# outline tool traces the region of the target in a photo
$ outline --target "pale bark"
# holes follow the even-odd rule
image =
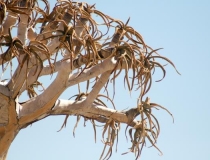
[[[83,115],[86,117],[95,119],[100,118],[106,117],[106,119],[113,118],[111,119],[118,121],[116,122],[121,122],[127,124],[131,126],[134,126],[139,123],[134,119],[130,124],[130,120],[126,114],[126,112],[124,111],[117,111],[117,110],[105,107],[106,106],[92,104],[88,106],[84,103],[85,99],[82,101],[76,101],[78,102],[71,100],[64,100],[60,99],[56,101],[55,105],[50,113],[52,115],[67,115],[65,114],[74,115]]]
[[[99,93],[103,86],[104,88],[105,86],[105,85],[107,82],[111,74],[111,71],[106,71],[108,72],[104,72],[97,81],[93,87],[93,88],[89,94],[88,94],[86,99],[84,103],[88,106],[90,106],[94,101],[97,97]]]
[[[62,72],[60,71],[57,76],[56,78],[44,92],[36,97],[31,99],[22,105],[22,107],[20,111],[20,115],[19,124],[22,125],[28,123],[29,123],[35,120],[39,117],[46,113],[48,113],[51,109],[55,102],[61,94],[66,88],[67,85],[66,85],[68,77],[68,73],[67,75],[64,71]]]
[[[76,73],[71,76],[68,81],[67,86],[71,86],[76,84],[80,82],[82,82],[95,77],[107,71],[112,70],[115,66],[117,62],[114,58],[110,58],[112,59],[107,59],[103,61],[103,62],[92,67],[83,71],[80,75],[80,73]]]
[[[35,98],[33,98],[22,105],[22,107],[20,110],[20,119],[19,124],[29,123],[33,121],[42,115],[48,112],[51,108],[60,95],[66,88],[79,83],[80,82],[90,79],[99,75],[105,72],[114,68],[116,62],[112,60],[109,59],[101,63],[98,67],[94,66],[93,68],[89,69],[89,72],[84,71],[83,73],[78,76],[78,73],[70,75],[69,77],[69,73],[65,71],[67,69],[63,68],[59,71],[57,76],[55,79],[47,89],[41,94]],[[100,87],[104,86],[105,81],[104,81],[102,86],[99,87],[97,92],[93,94],[95,94],[100,91]],[[111,74],[109,73],[105,75],[108,79],[107,75]]]
[[[17,36],[22,42],[24,46],[27,38],[27,29],[29,16],[24,14],[20,14],[19,17],[20,17],[20,21],[18,27],[18,34]]]

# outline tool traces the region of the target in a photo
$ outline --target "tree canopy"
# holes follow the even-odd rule
[[[10,145],[20,130],[35,122],[52,115],[66,115],[66,119],[61,127],[61,130],[66,124],[69,116],[77,116],[77,120],[74,131],[81,117],[92,122],[94,132],[96,137],[96,121],[104,124],[102,136],[104,145],[104,149],[101,155],[100,159],[108,159],[111,157],[114,144],[118,142],[118,134],[121,123],[127,124],[126,131],[130,137],[124,136],[131,140],[131,148],[125,153],[134,152],[137,160],[140,156],[143,148],[147,141],[161,153],[156,144],[160,131],[160,126],[158,121],[153,112],[154,109],[162,109],[169,113],[173,118],[172,114],[164,107],[151,101],[147,94],[150,90],[152,83],[152,77],[157,69],[162,71],[162,78],[156,81],[160,81],[166,76],[165,64],[167,63],[173,66],[177,73],[179,73],[172,61],[157,52],[162,48],[154,49],[145,43],[140,33],[129,25],[130,18],[125,22],[115,19],[96,9],[95,5],[90,5],[84,2],[75,2],[68,0],[59,0],[51,10],[47,0],[38,1],[34,0],[2,0],[0,4],[0,45],[1,49],[0,58],[1,69],[0,96],[0,155],[1,159],[5,159]],[[135,108],[131,108],[124,111],[119,111],[115,105],[113,100],[115,97],[115,81],[122,76],[122,80],[125,88],[131,95],[133,91],[138,91],[139,93]],[[76,95],[70,95],[70,100],[65,100],[59,99],[60,95],[67,89],[78,84],[78,89]],[[43,87],[42,82],[43,77],[50,78],[49,75],[56,77],[47,88]],[[26,101],[22,102],[18,99],[26,92],[28,96]],[[85,82],[85,92],[81,92],[79,83]],[[113,85],[113,94],[109,93],[108,85]],[[9,74],[11,78],[4,79],[4,74]],[[112,106],[110,106],[102,99],[107,99]],[[110,148],[105,152],[106,147]]]

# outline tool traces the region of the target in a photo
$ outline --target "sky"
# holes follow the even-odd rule
[[[172,66],[168,65],[166,67],[167,74],[165,79],[160,82],[154,82],[152,87],[148,94],[152,101],[162,105],[168,109],[173,114],[175,121],[173,122],[170,116],[164,111],[158,111],[156,115],[161,126],[161,130],[157,145],[163,153],[161,157],[155,148],[144,148],[140,159],[173,160],[182,160],[186,159],[195,160],[210,160],[209,148],[210,140],[209,134],[210,128],[210,106],[207,102],[210,98],[210,83],[210,53],[209,49],[210,43],[210,0],[158,0],[149,0],[145,1],[141,0],[134,0],[130,1],[120,0],[110,0],[102,1],[86,0],[87,3],[92,4],[96,3],[96,8],[101,11],[115,18],[125,22],[130,17],[129,25],[134,28],[143,35],[145,42],[154,49],[165,48],[158,53],[168,58],[174,63],[181,74],[181,76],[176,73]],[[66,128],[58,132],[66,116],[53,116],[35,123],[20,131],[10,148],[7,159],[10,160],[18,159],[25,160],[49,159],[54,160],[60,159],[64,160],[75,159],[87,159],[94,160],[99,158],[103,148],[101,132],[103,127],[97,128],[97,143],[94,142],[94,135],[91,123],[87,122],[86,127],[83,126],[83,119],[77,126],[75,139],[73,136],[73,128],[76,121],[76,117],[69,118]],[[135,92],[130,98],[129,92],[124,90],[123,80],[118,83],[115,100],[116,108],[120,110],[136,106]],[[120,160],[135,159],[134,154],[130,153],[121,156],[122,152],[126,152],[131,145],[130,141],[125,138],[124,131],[125,125],[122,125],[119,137],[118,149],[117,154],[114,148],[111,160],[122,159]],[[71,90],[67,90],[60,98],[67,99],[71,96]],[[161,75],[154,75],[155,79],[161,78]]]

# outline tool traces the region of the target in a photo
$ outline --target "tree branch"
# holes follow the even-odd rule
[[[13,26],[14,26],[17,20],[17,15],[15,13],[8,11],[8,14],[5,21],[1,27],[0,29],[0,33],[1,37],[3,35],[8,35],[9,33],[9,29]],[[8,54],[4,53],[0,55],[0,65],[1,65],[9,61],[13,58],[12,54]],[[4,39],[2,37],[0,40],[0,43],[3,42]]]
[[[79,83],[80,82],[90,79],[99,75],[114,68],[116,64],[116,60],[113,58],[110,59],[106,59],[101,63],[91,68],[86,70],[78,76],[78,73],[71,75],[68,81],[68,72],[65,72],[65,68],[63,68],[59,71],[57,76],[56,78],[48,88],[43,93],[36,97],[23,104],[21,109],[20,110],[19,117],[21,117],[19,123],[21,125],[32,122],[33,121],[44,114],[44,113],[48,113],[60,95],[66,88]],[[108,72],[107,72],[105,77],[107,76]],[[103,83],[98,86],[102,85]],[[79,107],[76,108],[79,109]]]
[[[138,122],[135,120],[134,119],[131,123],[130,120],[124,111],[119,111],[102,106],[93,104],[89,106],[85,105],[83,105],[85,100],[81,101],[65,100],[60,100],[60,99],[56,101],[55,105],[52,110],[52,111],[49,112],[50,115],[79,115],[90,118],[94,118],[92,119],[103,117],[110,118],[118,122],[125,123],[129,125],[130,126],[135,126]]]
[[[67,87],[66,82],[67,84],[68,75],[65,71],[61,70],[62,71],[59,71],[57,76],[55,79],[45,91],[41,94],[31,99],[25,103],[24,103],[20,109],[19,118],[20,116],[19,124],[22,125],[29,123],[37,119],[37,118],[50,111],[52,107],[58,98]]]
[[[97,97],[100,91],[104,85],[105,85],[109,78],[111,73],[111,71],[106,71],[108,72],[103,73],[96,83],[95,84],[93,88],[89,94],[88,95],[85,101],[83,102],[88,106],[94,102],[94,101]]]
[[[102,62],[101,63],[94,66],[90,68],[85,70],[80,74],[81,73],[76,73],[72,75],[69,79],[67,84],[68,86],[69,87],[79,83],[95,77],[107,71],[112,70],[115,66],[117,62],[114,58],[110,58],[112,59],[107,59]]]
[[[14,26],[17,20],[17,14],[13,13],[15,12],[8,11],[7,10],[8,14],[5,21],[4,22],[0,29],[0,34],[3,35],[7,35],[10,27]]]
[[[18,35],[17,35],[20,40],[21,40],[24,45],[25,45],[25,44],[27,37],[27,29],[29,16],[25,14],[20,14],[19,17],[20,17],[20,21],[18,25]]]
[[[16,88],[13,87],[14,96],[18,95],[17,94],[17,90],[21,92],[18,93],[21,93],[27,89],[27,87],[28,86],[34,83],[40,76],[41,67],[41,63],[39,61],[38,63],[35,61],[37,61],[35,56],[33,56],[29,59],[32,59],[26,63],[24,63],[24,67],[22,67],[21,73],[20,70],[21,68],[19,67],[15,72],[16,74],[14,74],[12,79],[11,79],[9,83],[9,87],[11,90],[13,81],[18,81],[15,79],[20,79],[21,83],[18,84]],[[55,38],[47,45],[49,52],[49,54],[53,55],[53,54],[58,46],[59,46],[60,42],[59,43],[59,38]],[[44,54],[40,52],[37,52],[37,53],[42,61],[45,61],[47,58],[48,57]],[[62,22],[59,26],[60,29],[63,29],[63,25]],[[27,69],[27,73],[25,72],[23,72],[23,68],[26,72]],[[16,73],[20,72],[21,75],[20,75]],[[33,63],[37,63],[36,65],[33,65]],[[27,82],[26,81],[27,78]],[[27,86],[25,85],[27,84]]]
[[[28,72],[27,67],[28,67],[27,62],[25,62],[22,67],[19,65],[14,73],[12,77],[8,83],[8,85],[7,85],[9,90],[11,91],[11,95],[9,95],[13,98],[15,98],[18,94],[21,88],[27,77]],[[24,57],[22,55],[22,61]]]

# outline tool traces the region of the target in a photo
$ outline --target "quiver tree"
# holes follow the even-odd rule
[[[48,1],[24,0],[4,0],[0,2],[0,45],[1,49],[0,60],[1,67],[0,102],[0,155],[1,159],[5,159],[10,145],[20,130],[35,122],[52,115],[66,115],[66,118],[61,128],[65,126],[67,121],[68,116],[77,116],[77,121],[76,126],[81,117],[92,122],[92,123],[96,135],[96,121],[105,124],[103,130],[102,137],[108,136],[103,142],[105,146],[104,148],[109,147],[108,151],[103,150],[100,159],[108,159],[112,154],[113,145],[116,141],[121,123],[127,124],[126,128],[131,142],[131,147],[125,154],[133,151],[136,155],[136,159],[140,156],[142,149],[147,141],[160,152],[156,144],[157,139],[160,131],[160,126],[157,119],[153,113],[153,109],[162,109],[168,112],[172,116],[168,110],[160,105],[150,102],[149,98],[144,96],[150,91],[152,83],[152,76],[156,69],[160,69],[164,75],[158,82],[164,78],[166,73],[165,68],[160,62],[168,63],[176,69],[173,63],[168,59],[157,53],[158,49],[153,49],[146,45],[141,35],[133,28],[129,24],[129,19],[124,23],[109,16],[95,9],[95,5],[90,5],[83,3],[61,0],[57,2],[52,10],[50,10]],[[136,107],[123,111],[118,111],[114,104],[113,100],[114,96],[110,97],[108,87],[111,83],[115,90],[115,80],[122,74],[125,87],[131,95],[133,90],[137,90],[139,94]],[[87,85],[82,93],[79,86],[77,93],[68,100],[59,99],[60,95],[68,88],[83,82]],[[47,79],[50,76],[56,76],[50,85],[44,88],[40,77],[46,76]],[[19,98],[27,92],[28,97],[24,102],[20,102]],[[108,99],[113,105],[114,109],[105,103],[102,98]],[[10,78],[4,79],[4,74]],[[104,90],[103,94],[99,91]],[[42,90],[38,90],[41,86]]]

